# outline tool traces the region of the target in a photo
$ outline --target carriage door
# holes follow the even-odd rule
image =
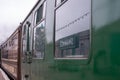
[[[31,70],[30,68],[31,74],[31,80],[41,80],[45,79],[43,78],[41,69],[43,69],[43,64],[42,63],[44,62],[45,48],[45,13],[46,9],[45,11],[46,3],[46,1],[42,1],[40,5],[38,5],[38,9],[37,7],[36,11],[34,15],[35,17],[35,25],[33,31],[34,32],[33,35],[34,35],[33,38],[33,44],[32,57]]]
[[[23,25],[22,36],[22,58],[21,67],[22,73],[21,71],[22,75],[21,73],[22,77],[22,80],[31,80],[30,77],[30,73],[32,72],[30,72],[31,58],[32,60],[30,49],[30,35],[31,31],[30,33],[31,29],[31,26],[30,28],[31,24],[28,20],[24,26]]]

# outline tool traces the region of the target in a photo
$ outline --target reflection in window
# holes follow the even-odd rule
[[[43,5],[42,5],[38,8],[37,12],[36,23],[38,23],[42,18],[43,9]]]
[[[55,57],[60,58],[64,57],[67,58],[73,58],[71,57],[77,58],[81,57],[84,58],[88,57],[89,49],[90,39],[89,36],[90,36],[89,32],[90,34],[89,30],[87,30],[85,31],[71,35],[67,37],[65,37],[57,41],[56,42],[56,49],[55,53],[56,51]]]
[[[43,22],[45,21],[41,22],[38,26],[34,28],[34,52],[33,57],[36,58],[43,58],[44,57],[45,45],[45,22]]]
[[[46,18],[45,17],[45,13],[46,9],[45,11],[46,7],[46,2],[44,2],[37,10],[35,16],[36,19],[35,20],[37,25],[42,19]]]
[[[89,54],[90,46],[90,32],[91,20],[90,9],[91,11],[90,6],[91,4],[90,0],[69,0],[57,9],[55,11],[56,18],[55,25],[56,23],[55,28],[55,57],[58,58],[74,58],[87,59]],[[60,1],[62,0],[58,0]]]
[[[23,29],[23,35],[27,34],[26,33],[26,24]]]
[[[22,54],[23,52],[22,57],[23,55],[24,57],[26,50],[27,43],[26,45],[27,41],[27,25],[24,25],[23,27],[22,34],[23,32],[22,37]]]

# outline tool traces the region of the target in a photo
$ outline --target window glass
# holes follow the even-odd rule
[[[84,59],[88,58],[88,56],[90,48],[90,34],[91,18],[91,4],[90,0],[69,0],[57,9],[55,11],[56,20],[55,23],[55,57],[58,58],[80,58]]]
[[[22,51],[23,55],[21,56],[25,55],[26,48],[27,44],[26,46],[27,40],[27,36],[26,32],[27,34],[26,24],[23,28],[23,32],[22,39],[22,49],[23,53]]]
[[[26,33],[26,25],[24,26],[23,35],[27,34]]]
[[[43,7],[43,5],[42,5],[38,8],[36,18],[36,24],[42,19]]]
[[[39,22],[44,18],[45,18],[45,13],[46,9],[45,11],[46,7],[46,2],[44,2],[37,10],[35,15],[36,17],[36,21],[35,19],[37,25],[38,23]]]
[[[36,58],[43,58],[44,57],[45,47],[45,21],[42,21],[41,23],[34,28],[34,48],[33,52],[34,50],[33,57]]]

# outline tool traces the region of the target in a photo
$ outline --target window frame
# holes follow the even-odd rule
[[[46,14],[47,10],[46,12],[47,8],[47,1],[45,0],[41,3],[41,5],[40,5],[39,6],[36,10],[34,14],[34,22],[33,33],[33,45],[32,50],[34,54],[34,49],[35,43],[34,38],[35,34],[34,33],[36,31],[34,31],[37,26],[39,26],[43,21],[46,28]],[[43,12],[42,10],[43,14],[42,12],[42,17],[40,21],[37,23],[36,24],[37,12],[38,8],[42,5],[43,5]],[[42,58],[34,58],[33,56],[33,59],[37,59],[41,60],[45,59],[45,50]]]
[[[69,0],[64,0],[64,1],[57,5],[56,6],[57,1],[55,0],[55,4],[54,15],[54,36],[53,34],[54,38],[53,37],[54,41],[54,59],[57,60],[76,60],[74,61],[78,60],[83,61],[83,63],[89,62],[91,59],[92,54],[91,53],[91,48],[92,44],[91,46],[92,42],[92,0],[89,1],[91,1],[90,4],[90,8],[91,6],[90,11],[90,18],[91,22],[90,20],[89,33],[89,50],[88,57],[87,58],[77,57],[79,58],[73,57],[74,58],[69,58],[61,57],[63,58],[55,57],[56,53],[55,52],[56,47],[55,49],[56,45],[56,43],[55,38],[56,40],[55,34],[56,36],[56,30],[55,32],[56,28],[56,10],[60,8],[64,3],[65,5],[65,1],[66,2]]]
[[[33,28],[33,49],[32,50],[34,55],[35,45],[35,30],[38,26],[39,28],[39,26],[43,21],[44,25],[44,28],[46,26],[45,21],[46,23],[45,19],[41,21],[38,25]],[[44,51],[43,57],[38,58],[34,57],[32,58],[35,59],[39,59],[43,60],[45,57],[45,48]]]
[[[43,9],[44,11],[43,7],[44,9],[44,3],[40,5],[38,9],[37,9],[35,14],[36,20],[36,22],[34,23],[38,24],[43,18]]]
[[[45,20],[46,16],[47,3],[47,1],[45,0],[40,4],[42,5],[39,5],[39,7],[35,10],[34,17],[34,21],[33,19],[34,24],[34,28],[35,27],[41,23],[41,22]],[[41,6],[43,5],[43,7],[42,11],[43,9],[42,14],[42,18],[37,22],[36,23],[37,16],[37,12],[40,7]]]

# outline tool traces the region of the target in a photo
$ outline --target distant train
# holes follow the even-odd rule
[[[120,8],[120,0],[39,0],[33,8],[28,15],[11,36],[0,46],[1,54],[1,66],[10,77],[14,80],[120,80]]]

